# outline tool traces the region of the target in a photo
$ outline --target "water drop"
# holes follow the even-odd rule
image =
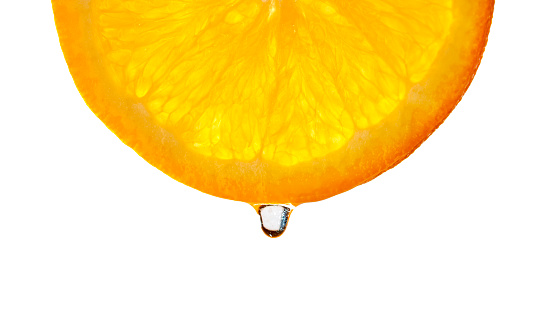
[[[258,208],[258,212],[260,216],[261,224],[263,232],[269,237],[274,238],[281,236],[284,232],[287,226],[290,214],[291,214],[292,210],[290,205],[275,205],[260,205]]]

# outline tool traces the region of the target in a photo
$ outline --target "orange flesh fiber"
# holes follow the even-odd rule
[[[481,60],[491,23],[494,1],[486,0],[443,1],[428,12],[416,17],[413,13],[421,0],[409,0],[410,8],[386,8],[383,1],[226,1],[232,4],[215,10],[213,5],[224,1],[197,1],[193,9],[174,7],[186,1],[134,1],[146,6],[152,3],[172,3],[172,7],[116,7],[117,1],[52,0],[61,46],[75,83],[89,107],[121,140],[151,164],[178,181],[215,196],[256,204],[287,203],[296,205],[325,199],[371,180],[407,157],[439,126],[455,107],[470,84]],[[374,28],[383,20],[390,26],[423,30],[425,15],[434,17],[435,31],[405,38],[388,36],[381,38],[367,33],[367,26]],[[378,20],[364,26],[358,24],[364,11],[361,5],[368,3],[381,12],[395,12],[377,15]],[[169,47],[147,37],[153,30],[171,41]],[[185,10],[207,11],[212,13],[187,18]],[[139,18],[149,21],[137,32],[132,24]],[[393,20],[393,14],[417,21],[404,24]],[[157,20],[170,21],[171,17],[178,17],[178,23],[157,24]],[[410,47],[407,54],[395,54],[405,47]],[[373,76],[379,79],[370,81],[364,78]]]

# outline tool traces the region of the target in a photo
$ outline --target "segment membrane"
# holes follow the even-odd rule
[[[249,160],[263,158],[284,165],[291,165],[321,157],[342,147],[353,135],[356,130],[369,128],[379,123],[397,107],[411,85],[422,80],[431,66],[447,35],[452,19],[451,10],[452,0],[366,0],[362,1],[270,0],[131,0],[99,0],[92,3],[94,12],[93,17],[101,42],[101,53],[115,86],[142,103],[161,126],[169,130],[192,150],[204,155],[224,159]]]

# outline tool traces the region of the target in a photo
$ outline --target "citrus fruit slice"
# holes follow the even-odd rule
[[[439,126],[457,104],[469,85],[478,66],[486,43],[493,11],[494,0],[110,0],[52,0],[60,43],[75,83],[89,107],[118,137],[151,164],[182,183],[215,196],[257,204],[296,204],[324,199],[369,181],[407,157]]]

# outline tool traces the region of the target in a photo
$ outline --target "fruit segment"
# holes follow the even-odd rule
[[[124,0],[51,0],[62,50],[77,88],[90,108],[110,130],[148,162],[176,180],[211,195],[254,204],[298,204],[323,200],[367,182],[401,162],[429,137],[457,105],[474,77],[485,48],[493,14],[494,0]]]
[[[163,0],[101,0],[90,2],[92,24],[97,35],[97,58],[101,59],[112,85],[136,103],[142,104],[159,125],[170,132],[189,149],[199,154],[225,160],[251,161],[260,158],[286,167],[322,157],[343,147],[354,135],[356,131],[368,129],[380,123],[402,103],[412,85],[424,78],[446,40],[453,21],[451,0],[352,1],[274,0],[203,0],[185,1]]]

